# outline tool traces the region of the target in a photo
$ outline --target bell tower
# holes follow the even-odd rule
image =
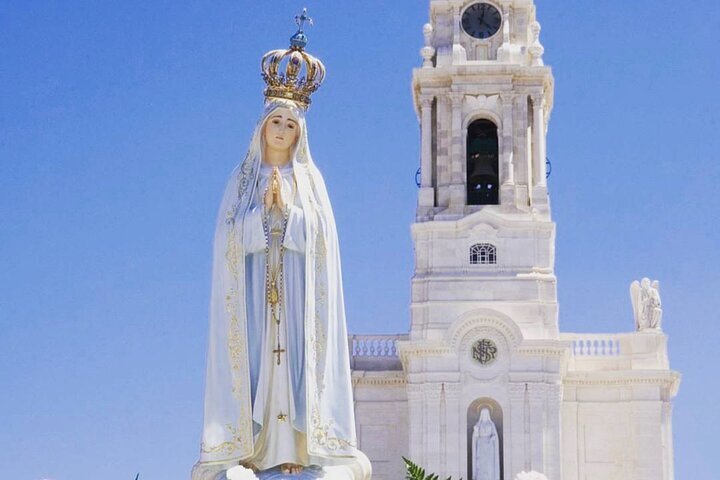
[[[543,48],[539,40],[540,26],[535,17],[535,7],[532,0],[505,0],[494,2],[463,0],[440,1],[431,0],[430,22],[424,28],[425,45],[421,50],[423,64],[413,75],[414,100],[422,129],[421,182],[417,213],[418,221],[456,217],[473,213],[482,205],[499,205],[498,211],[508,212],[514,207],[519,211],[531,211],[549,218],[546,176],[546,132],[553,99],[553,75],[542,59]]]
[[[409,340],[398,345],[407,376],[408,416],[419,421],[409,422],[410,457],[442,476],[472,478],[472,432],[483,408],[489,411],[500,438],[502,479],[513,479],[520,471],[542,471],[550,478],[560,478],[561,347],[554,267],[555,225],[552,220],[547,186],[546,151],[547,124],[553,101],[553,74],[544,63],[534,0],[430,0],[430,21],[423,27],[422,65],[413,71],[413,98],[421,129],[420,189],[412,232],[415,255]]]
[[[444,330],[461,305],[496,309],[509,315],[527,337],[556,338],[558,333],[554,251],[555,227],[551,215],[547,185],[546,134],[553,98],[553,76],[550,68],[544,65],[535,6],[532,0],[430,0],[430,21],[423,29],[425,45],[421,50],[422,66],[413,71],[413,95],[421,127],[420,186],[413,235],[416,256],[412,309],[412,334],[422,337],[432,336],[432,329]]]

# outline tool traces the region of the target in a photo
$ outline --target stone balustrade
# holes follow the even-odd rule
[[[658,330],[654,332],[640,332],[609,334],[585,334],[565,333],[560,335],[561,339],[570,345],[569,371],[586,371],[641,370],[647,369],[651,370],[668,368],[666,343],[668,338]]]
[[[576,334],[571,337],[571,352],[573,356],[619,356],[622,354],[621,341],[618,335],[597,335],[587,334],[579,335]]]
[[[370,371],[387,370],[400,370],[402,367],[398,355],[397,342],[401,340],[406,340],[410,337],[406,334],[392,334],[388,335],[349,335],[348,338],[351,366],[352,370],[366,370]]]

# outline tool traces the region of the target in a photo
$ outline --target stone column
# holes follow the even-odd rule
[[[419,194],[419,206],[424,207],[434,207],[434,189],[432,183],[432,138],[433,134],[432,127],[432,106],[433,96],[429,95],[420,95],[421,124],[421,188]]]
[[[511,38],[510,34],[511,20],[511,8],[507,5],[502,6],[503,16],[502,28],[503,36],[503,42],[497,52],[497,59],[501,62],[509,62],[511,59]]]
[[[546,156],[546,147],[544,111],[544,96],[539,94],[537,95],[532,95],[533,109],[533,177],[533,185],[542,187],[546,185],[546,166],[545,162]]]
[[[409,443],[409,458],[417,464],[423,465],[425,461],[424,449],[423,445],[425,436],[424,429],[425,422],[424,419],[423,398],[423,386],[416,384],[407,384],[408,408],[408,419],[411,419],[408,423]]]
[[[508,385],[510,405],[509,412],[506,412],[504,420],[503,431],[505,438],[505,445],[511,445],[512,449],[504,451],[505,461],[505,478],[515,478],[516,475],[525,469],[526,464],[526,460],[524,428],[525,423],[524,412],[524,405],[525,383],[512,383]]]
[[[460,407],[460,401],[461,385],[458,383],[445,383],[444,392],[446,412],[446,444],[440,447],[444,449],[442,453],[445,457],[445,471],[439,472],[441,477],[464,478],[465,476],[467,453],[464,447],[465,443],[466,427],[464,420],[465,414],[458,414],[463,411]]]
[[[464,207],[466,199],[465,186],[465,180],[463,176],[465,156],[462,143],[462,101],[465,96],[461,93],[453,92],[448,94],[452,107],[452,121],[450,139],[451,137],[451,170],[450,207],[456,209],[460,210]]]
[[[553,384],[547,386],[547,409],[545,427],[545,461],[544,474],[549,478],[561,479],[561,457],[560,453],[561,431],[561,416],[562,388],[562,384]]]
[[[672,429],[672,403],[669,401],[664,401],[662,405],[663,441],[664,446],[663,453],[663,462],[664,466],[663,479],[670,480],[674,480],[674,460]]]
[[[516,183],[516,204],[520,207],[524,207],[530,205],[530,195],[532,191],[532,180],[528,178],[530,171],[529,161],[531,156],[528,150],[528,112],[528,102],[525,93],[520,95],[515,95],[514,102],[514,139],[516,143],[514,151],[513,161],[514,167],[514,179]]]
[[[529,383],[530,405],[530,416],[531,444],[531,468],[540,471],[545,468],[545,427],[546,423],[545,418],[547,413],[546,406],[546,384]]]
[[[426,440],[424,445],[425,453],[425,463],[424,467],[428,471],[435,472],[439,472],[441,468],[441,458],[444,453],[445,446],[441,444],[441,422],[444,420],[440,418],[440,406],[442,384],[432,383],[424,384],[425,389],[426,415]]]
[[[515,205],[515,176],[514,155],[515,141],[513,133],[514,129],[513,123],[514,119],[513,111],[514,95],[509,93],[504,93],[500,95],[502,106],[502,132],[500,132],[502,139],[502,151],[500,152],[500,194],[499,203],[502,205]]]
[[[453,64],[461,64],[466,62],[467,58],[465,48],[461,45],[460,41],[461,33],[460,35],[461,14],[460,16],[461,6],[457,5],[452,7],[453,11]]]
[[[449,186],[451,183],[451,158],[450,154],[451,130],[451,109],[446,94],[435,98],[436,118],[436,126],[435,135],[436,149],[435,153],[436,195],[436,205],[439,207],[449,207]]]
[[[503,139],[502,163],[502,172],[501,185],[510,185],[514,184],[514,176],[513,153],[514,148],[513,125],[513,94],[501,94],[502,110],[502,135]]]
[[[578,458],[579,454],[578,409],[579,409],[577,400],[576,387],[565,387],[562,406],[562,470],[563,480],[580,480],[579,471]]]
[[[460,38],[461,32],[460,34],[461,16],[460,14],[461,10],[461,6],[452,6],[453,22],[453,44],[460,44]]]

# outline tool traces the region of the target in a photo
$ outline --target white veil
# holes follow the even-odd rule
[[[326,465],[344,463],[356,454],[356,439],[347,335],[337,234],[334,217],[324,182],[311,157],[303,111],[290,101],[274,100],[267,104],[253,135],[249,150],[243,162],[234,169],[228,182],[217,219],[214,246],[209,341],[207,360],[204,423],[200,460],[194,471],[218,465],[236,464],[252,456],[254,448],[248,344],[247,331],[245,287],[245,253],[243,249],[243,221],[254,193],[262,158],[262,131],[266,119],[278,108],[290,108],[298,116],[300,132],[292,164],[304,215],[307,244],[305,259],[305,344],[306,428],[308,451],[311,460],[320,460]]]

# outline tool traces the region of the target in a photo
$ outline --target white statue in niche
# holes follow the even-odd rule
[[[630,295],[634,311],[636,331],[655,330],[661,330],[662,312],[662,306],[659,291],[659,283],[657,280],[653,281],[646,277],[639,281],[634,281],[630,287]]]
[[[499,439],[497,430],[495,425],[490,417],[490,412],[488,408],[483,408],[480,414],[480,418],[473,428],[472,443],[472,480],[500,480],[500,468]]]
[[[309,19],[304,11],[296,18],[299,28],[287,50],[272,50],[263,57],[262,70],[265,83],[265,109],[254,132],[246,158],[234,170],[226,187],[216,225],[205,399],[205,411],[200,460],[193,469],[192,480],[307,479],[368,480],[372,471],[367,457],[356,448],[356,433],[338,242],[335,221],[324,181],[310,154],[305,116],[313,92],[320,86],[326,72],[321,62],[303,50],[308,40],[301,28]]]

